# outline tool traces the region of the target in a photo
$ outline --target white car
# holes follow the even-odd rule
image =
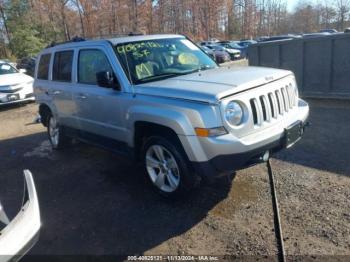
[[[25,74],[25,70],[17,70],[16,68],[5,62],[0,62],[0,105],[16,103],[27,101],[34,101],[35,99],[33,92],[33,83],[34,79],[31,77]]]
[[[225,47],[225,51],[229,53],[231,60],[236,60],[241,58],[241,51],[237,49]]]
[[[22,206],[17,215],[10,221],[5,212],[0,202],[0,262],[17,261],[29,251],[38,240],[41,224],[40,213],[38,199],[34,182],[31,172],[28,170],[24,170],[25,185],[25,189]],[[2,228],[3,224],[6,227]]]

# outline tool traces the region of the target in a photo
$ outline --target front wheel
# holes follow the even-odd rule
[[[146,175],[148,178],[154,189],[164,196],[171,197],[183,195],[198,184],[199,178],[192,172],[187,159],[180,145],[166,138],[155,136],[147,139],[143,148],[143,162]]]

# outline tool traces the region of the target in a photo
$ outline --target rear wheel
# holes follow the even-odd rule
[[[61,149],[65,147],[68,143],[69,142],[69,138],[64,135],[61,127],[60,127],[56,117],[54,116],[50,113],[47,118],[47,130],[49,139],[53,149]]]
[[[146,139],[143,148],[143,160],[146,176],[155,190],[164,196],[171,197],[183,195],[188,192],[197,185],[199,180],[193,171],[192,173],[187,159],[181,147],[169,139],[158,136],[154,136]]]

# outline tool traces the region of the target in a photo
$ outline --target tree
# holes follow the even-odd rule
[[[15,31],[12,36],[11,43],[11,47],[12,51],[16,57],[30,57],[34,56],[44,48],[45,44],[40,38],[36,36],[38,32],[34,30],[26,28],[20,28]]]
[[[345,23],[346,19],[349,14],[350,8],[350,0],[336,0],[337,17],[338,23],[338,27],[337,25],[338,30],[339,30],[343,31],[345,27]]]

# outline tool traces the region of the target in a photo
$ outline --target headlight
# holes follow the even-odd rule
[[[237,126],[242,123],[243,117],[243,110],[239,103],[232,101],[228,103],[225,109],[225,118],[226,120],[229,124]]]

